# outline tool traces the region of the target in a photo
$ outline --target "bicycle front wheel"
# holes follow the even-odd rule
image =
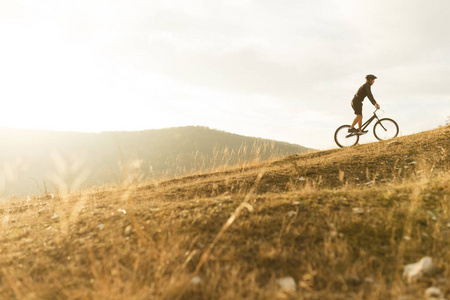
[[[346,147],[350,147],[355,145],[358,143],[359,139],[359,135],[357,135],[353,133],[349,133],[348,130],[350,129],[350,125],[341,125],[336,131],[334,137],[335,141],[338,146],[342,148]]]
[[[373,130],[375,137],[379,140],[386,140],[391,139],[397,137],[397,136],[399,132],[399,128],[397,124],[394,120],[388,118],[384,118],[379,120],[379,121],[375,123]]]

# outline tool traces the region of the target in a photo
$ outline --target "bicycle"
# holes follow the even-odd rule
[[[392,119],[388,118],[384,118],[380,119],[376,113],[379,109],[377,109],[373,112],[373,116],[366,121],[362,126],[361,129],[364,130],[370,125],[370,123],[376,119],[378,120],[375,124],[373,128],[373,132],[375,137],[379,140],[386,140],[391,139],[397,137],[399,131],[399,127],[397,123]],[[353,146],[357,144],[361,135],[366,133],[354,132],[347,132],[352,127],[349,125],[341,125],[336,131],[334,135],[334,139],[337,145],[342,148],[347,147]]]

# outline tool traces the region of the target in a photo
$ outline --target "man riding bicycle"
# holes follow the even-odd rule
[[[365,97],[367,96],[373,105],[378,109],[380,108],[379,104],[376,101],[373,96],[371,91],[371,87],[374,83],[377,77],[371,74],[366,76],[366,83],[360,87],[352,100],[351,105],[353,109],[356,116],[352,124],[350,129],[348,129],[348,132],[359,134],[363,134],[367,133],[367,130],[361,130],[362,122],[362,103]],[[353,128],[358,123],[359,129]]]

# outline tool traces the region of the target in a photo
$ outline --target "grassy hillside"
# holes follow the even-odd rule
[[[165,177],[177,176],[217,169],[220,166],[245,165],[255,161],[284,156],[296,153],[305,153],[312,150],[301,146],[269,140],[247,137],[207,128],[191,126],[165,129],[128,132],[80,133],[9,129],[0,129],[0,166],[4,166],[0,171],[0,195],[25,194],[52,191],[56,188],[63,191],[73,190],[106,184],[116,184],[124,180],[139,181]]]
[[[423,299],[425,290],[432,286],[440,289],[443,298],[448,297],[450,270],[450,173],[450,126],[434,130],[383,142],[361,145],[353,148],[332,150],[293,156],[258,164],[137,185],[123,185],[56,196],[48,195],[6,201],[1,204],[0,294],[5,299]],[[425,256],[432,257],[433,267],[422,276],[403,278],[403,267]],[[292,289],[284,289],[279,285],[282,278],[291,283]]]

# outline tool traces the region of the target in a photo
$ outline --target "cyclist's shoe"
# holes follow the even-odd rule
[[[348,131],[348,133],[357,133],[358,131],[358,129],[354,128],[349,128]]]

